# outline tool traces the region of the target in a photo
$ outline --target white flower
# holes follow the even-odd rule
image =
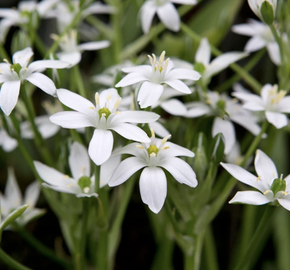
[[[75,128],[88,127],[90,126],[95,128],[94,134],[89,145],[89,154],[92,160],[98,165],[100,165],[106,161],[111,155],[113,144],[113,133],[109,130],[113,130],[129,140],[136,140],[144,142],[149,142],[150,140],[144,131],[138,127],[126,122],[135,123],[146,123],[156,121],[160,116],[152,112],[138,111],[117,111],[121,99],[116,89],[112,88],[101,92],[101,94],[97,93],[95,95],[96,107],[88,100],[76,94],[64,89],[58,89],[57,94],[60,101],[66,106],[75,110],[76,111],[70,111],[60,112],[50,117],[52,122],[65,128]]]
[[[179,31],[180,27],[180,18],[178,13],[176,9],[172,3],[193,5],[197,4],[197,0],[147,0],[142,6],[140,11],[141,17],[142,29],[144,33],[148,33],[155,13],[157,13],[158,17],[167,28],[175,32]]]
[[[257,95],[244,93],[236,93],[232,94],[246,103],[242,106],[246,109],[253,111],[265,111],[266,119],[278,129],[285,127],[288,123],[288,118],[282,113],[290,113],[290,96],[285,97],[287,91],[283,90],[278,91],[277,85],[273,85],[267,84],[261,89],[261,97]]]
[[[277,3],[277,0],[248,0],[248,3],[253,12],[255,13],[257,17],[259,17],[262,21],[262,15],[260,10],[263,3],[264,2],[266,1],[267,2],[273,7],[274,15],[275,15]]]
[[[210,80],[213,76],[226,68],[231,64],[249,55],[247,53],[237,52],[231,52],[225,53],[217,57],[211,62],[210,63],[211,53],[210,45],[207,38],[203,38],[201,41],[196,53],[195,58],[195,69],[200,72],[202,76],[201,80],[206,84],[208,84]]]
[[[251,37],[245,46],[244,50],[247,52],[253,52],[261,49],[266,47],[270,58],[273,63],[277,65],[281,65],[281,59],[279,46],[276,41],[269,27],[265,24],[261,22],[251,19],[249,19],[247,24],[241,24],[232,26],[232,31],[239,34]]]
[[[234,177],[241,182],[253,187],[260,191],[244,191],[238,192],[234,197],[229,203],[242,203],[256,205],[261,205],[277,201],[286,209],[290,211],[290,184],[289,186],[290,179],[290,175],[283,179],[283,174],[279,179],[275,164],[273,162],[267,155],[260,150],[257,150],[255,161],[255,167],[258,177],[250,173],[244,169],[236,165],[231,164],[221,163],[222,166]]]
[[[62,51],[57,53],[56,54],[56,55],[61,61],[66,62],[70,64],[69,67],[71,67],[79,63],[81,59],[81,53],[85,50],[97,50],[105,48],[109,46],[110,42],[108,41],[90,42],[77,45],[77,33],[75,30],[71,30],[68,34],[61,38],[59,45],[60,46]],[[59,37],[55,35],[52,37],[54,37],[58,38]]]
[[[40,191],[40,184],[36,181],[32,183],[27,187],[24,195],[24,199],[23,199],[12,168],[9,168],[8,173],[8,177],[5,189],[4,196],[0,193],[1,209],[1,214],[4,219],[13,211],[18,207],[28,203],[29,207],[27,209],[20,217],[15,220],[20,226],[24,226],[26,224],[32,219],[40,215],[44,214],[45,210],[34,208],[38,199]]]
[[[163,51],[157,62],[157,60],[155,55],[153,53],[153,57],[148,56],[152,65],[144,65],[133,67],[125,68],[121,70],[129,74],[124,77],[115,87],[122,87],[138,83],[143,82],[139,91],[137,99],[140,104],[141,108],[145,108],[154,104],[158,101],[162,93],[164,88],[163,84],[166,84],[171,87],[179,91],[188,94],[192,93],[186,84],[181,81],[181,79],[184,79],[196,81],[200,78],[200,74],[194,70],[186,69],[175,69],[172,61],[168,57],[165,61],[165,52]]]
[[[18,145],[17,140],[9,136],[5,129],[0,127],[0,145],[3,149],[6,152],[10,152],[14,150],[17,146]]]
[[[53,189],[57,191],[67,193],[74,194],[78,197],[84,197],[99,196],[94,192],[95,186],[94,177],[91,177],[90,173],[90,162],[89,157],[87,151],[84,146],[75,141],[70,147],[69,164],[70,169],[73,178],[63,174],[53,168],[47,166],[38,161],[34,161],[35,168],[41,179],[46,182],[43,186]]]
[[[13,64],[5,63],[0,63],[0,83],[3,83],[1,87],[0,98],[0,105],[3,111],[8,116],[14,108],[17,102],[19,94],[21,82],[26,80],[33,84],[48,94],[55,95],[56,88],[52,80],[46,76],[37,71],[42,71],[47,68],[65,68],[68,64],[64,62],[59,61],[47,60],[42,60],[33,62],[28,65],[28,63],[33,54],[33,50],[29,47],[25,49],[17,52],[13,54]]]
[[[152,129],[151,143],[132,143],[115,152],[115,154],[130,154],[135,157],[130,157],[121,162],[113,174],[108,184],[110,186],[116,186],[121,184],[126,181],[129,177],[142,168],[146,168],[142,171],[140,178],[140,191],[142,200],[154,213],[158,213],[161,209],[164,203],[167,193],[167,185],[165,173],[160,167],[167,170],[178,182],[183,183],[191,187],[196,187],[197,185],[196,175],[190,166],[184,161],[175,157],[182,156],[194,157],[194,153],[187,149],[167,141],[170,135],[161,140],[156,138]]]

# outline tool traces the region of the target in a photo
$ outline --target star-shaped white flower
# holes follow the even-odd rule
[[[40,190],[40,184],[36,181],[32,183],[26,188],[25,193],[23,198],[15,177],[13,169],[9,167],[8,173],[8,177],[5,189],[4,196],[0,192],[1,210],[1,215],[4,220],[8,215],[18,207],[27,204],[30,206],[27,209],[20,217],[15,220],[20,226],[24,226],[26,224],[32,219],[43,214],[44,214],[45,210],[35,208],[36,203],[39,196]],[[7,228],[11,228],[10,226]]]
[[[138,127],[130,123],[147,123],[156,121],[160,116],[152,112],[138,111],[117,111],[121,99],[116,89],[112,88],[103,91],[95,95],[96,106],[88,100],[79,95],[64,89],[58,89],[57,94],[60,101],[66,106],[75,110],[56,113],[49,118],[52,122],[65,128],[77,128],[88,127],[90,126],[95,128],[94,134],[89,145],[89,154],[92,160],[98,165],[100,165],[106,161],[111,155],[113,144],[113,133],[109,130],[113,130],[129,140],[136,140],[144,142],[149,142],[150,140],[144,131]]]
[[[89,42],[78,45],[77,44],[77,33],[75,30],[71,30],[68,34],[61,38],[59,45],[61,49],[61,52],[56,53],[56,55],[59,59],[60,60],[69,63],[69,67],[71,67],[77,64],[81,61],[81,53],[85,50],[93,50],[91,51],[102,49],[107,47],[111,44],[110,43],[109,41],[101,41]],[[57,36],[53,36],[57,39],[59,37]]]
[[[210,63],[211,53],[210,45],[207,38],[203,38],[201,41],[196,53],[195,58],[195,69],[200,72],[202,76],[201,80],[207,85],[210,81],[211,77],[212,77],[229,66],[231,64],[249,55],[247,53],[239,52],[231,52],[225,53],[217,57],[213,60]]]
[[[169,29],[176,32],[180,30],[180,18],[178,13],[173,3],[180,4],[184,4],[193,5],[197,4],[197,0],[147,0],[142,6],[140,11],[141,15],[142,29],[144,33],[148,33],[152,23],[153,18],[156,13],[164,25]]]
[[[140,191],[142,200],[154,213],[158,213],[164,204],[167,193],[167,185],[165,173],[160,167],[167,170],[178,182],[183,183],[191,187],[196,187],[198,183],[194,172],[190,166],[184,161],[176,157],[181,156],[194,157],[194,153],[185,148],[166,141],[171,136],[169,135],[162,140],[156,139],[153,130],[152,131],[151,143],[132,143],[115,152],[115,154],[130,154],[134,157],[130,157],[121,162],[113,174],[108,184],[110,186],[116,186],[121,184],[127,180],[132,175],[139,170],[145,167],[140,176]]]
[[[234,25],[231,30],[235,33],[251,37],[246,44],[244,50],[247,52],[253,52],[261,49],[266,47],[270,58],[273,63],[277,65],[281,65],[281,59],[279,46],[274,37],[269,27],[265,24],[261,22],[252,19],[248,19],[248,23],[244,24]]]
[[[277,85],[273,85],[267,84],[261,89],[261,97],[257,95],[244,93],[234,93],[233,95],[246,103],[243,106],[245,109],[253,111],[265,111],[266,119],[278,129],[285,127],[288,123],[288,118],[282,113],[290,113],[290,96],[285,97],[287,91],[283,90],[278,91]]]
[[[174,70],[174,64],[168,57],[165,61],[165,53],[164,50],[160,56],[158,62],[155,55],[149,57],[151,65],[144,65],[126,68],[121,70],[129,74],[124,77],[115,87],[122,87],[142,82],[138,95],[137,99],[140,104],[141,108],[145,108],[154,104],[158,101],[164,89],[164,83],[171,87],[179,91],[187,94],[191,94],[191,91],[185,83],[181,81],[182,79],[195,81],[200,78],[200,74],[194,70],[178,68]]]
[[[244,169],[236,165],[231,164],[221,163],[222,166],[235,178],[243,183],[253,187],[260,191],[239,191],[229,203],[242,203],[256,205],[261,205],[277,201],[286,209],[290,212],[290,174],[284,180],[282,174],[279,179],[276,167],[272,160],[263,152],[261,150],[257,150],[255,161],[255,167],[258,177],[250,173]]]
[[[33,84],[42,90],[46,93],[55,96],[56,88],[52,80],[39,72],[47,68],[65,68],[69,65],[65,62],[54,60],[42,60],[33,62],[28,65],[29,60],[33,55],[33,50],[29,47],[25,49],[17,52],[13,54],[13,64],[8,63],[0,63],[0,83],[3,83],[1,87],[0,96],[0,106],[5,114],[9,115],[14,108],[18,100],[21,82],[26,80]]]

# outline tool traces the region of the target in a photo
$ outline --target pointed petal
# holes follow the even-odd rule
[[[273,43],[269,43],[267,46],[268,53],[271,60],[274,64],[278,66],[281,65],[281,56],[279,46],[276,42],[271,42]]]
[[[263,106],[264,108],[263,102],[260,96],[253,94],[238,92],[234,92],[236,93],[232,93],[232,96],[234,96],[245,102],[251,102],[256,103],[260,106]]]
[[[127,75],[119,82],[114,86],[117,87],[123,87],[135,84],[136,83],[141,82],[147,80],[149,80],[144,75],[136,72],[134,72]]]
[[[111,131],[100,129],[95,129],[94,133],[89,145],[89,155],[90,157],[96,165],[100,165],[107,161],[111,155],[113,147],[113,136]]]
[[[186,84],[179,80],[167,80],[163,82],[165,83],[171,87],[183,93],[190,94],[191,94],[191,91]]]
[[[164,126],[162,124],[156,121],[156,122],[149,123],[149,127],[150,129],[152,128],[157,135],[164,138],[165,137],[171,134],[170,133],[165,127],[164,129]]]
[[[90,162],[87,149],[84,146],[77,142],[75,142],[71,145],[70,149],[69,160],[69,165],[72,175],[75,180],[77,180],[84,176],[90,177]]]
[[[180,30],[180,20],[179,15],[176,9],[172,3],[168,2],[163,5],[157,8],[157,12],[158,16],[164,25],[169,29],[176,32]]]
[[[195,62],[200,63],[201,63],[206,67],[207,67],[210,61],[211,52],[209,43],[207,38],[203,38],[201,41],[196,53],[195,58]]]
[[[22,197],[21,192],[17,183],[14,171],[10,166],[8,169],[8,177],[5,189],[4,195],[8,205],[9,205],[9,209],[10,211],[18,207],[22,204]]]
[[[51,79],[44,75],[40,73],[33,73],[27,77],[26,80],[33,84],[42,90],[46,93],[50,95],[55,96],[56,94],[56,89],[55,85]]]
[[[110,114],[110,125],[114,125],[120,123],[128,122],[133,123],[148,123],[153,122],[158,120],[160,116],[157,114],[152,112],[140,111],[121,111],[112,116],[112,118]]]
[[[89,50],[93,50],[91,51],[98,50],[111,46],[110,45],[110,41],[104,40],[105,41],[100,41],[90,42],[84,43],[77,46],[80,51]]]
[[[164,157],[171,157],[182,156],[193,157],[196,155],[193,152],[186,148],[170,142],[167,142],[163,145],[166,147],[168,147],[169,148],[159,153],[164,153]]]
[[[112,187],[115,186],[122,184],[124,182],[131,176],[136,172],[142,168],[146,166],[146,164],[141,160],[135,157],[129,157],[120,163],[120,164],[114,172],[110,180],[109,181],[108,185]]]
[[[290,101],[290,96],[287,96],[283,98],[279,103],[278,111],[280,112],[289,113],[290,113],[290,105],[289,107]]]
[[[141,200],[142,198],[143,203],[147,204],[150,210],[157,214],[161,209],[165,201],[165,200],[167,193],[167,183],[165,174],[162,169],[155,167],[146,167],[142,172],[140,178],[139,186],[140,188]]]
[[[164,89],[162,85],[149,82],[144,82],[141,87],[138,94],[138,98],[137,99],[139,103],[141,108],[145,108],[154,104],[158,101]]]
[[[114,172],[120,163],[121,161],[121,156],[119,155],[115,156],[112,156],[105,162],[101,165],[100,172],[100,186],[101,188],[108,184],[108,183]]]
[[[113,130],[119,134],[123,137],[128,139],[131,140],[147,143],[148,143],[151,141],[150,139],[144,131],[140,128],[131,124],[125,123],[120,123],[113,126],[108,127]]]
[[[14,108],[15,107],[18,100],[19,93],[20,89],[20,85],[21,81],[6,81],[8,82],[4,82],[1,88],[0,95],[0,106],[5,114],[8,116]]]
[[[33,72],[41,70],[39,71],[41,71],[47,68],[60,69],[67,68],[68,66],[69,65],[65,62],[56,60],[41,60],[33,62],[28,66],[28,71],[32,73]]]
[[[254,29],[251,24],[247,23],[248,24],[241,24],[232,26],[231,30],[235,33],[238,34],[248,36],[253,36],[257,34],[256,29],[255,31],[255,27]]]
[[[33,55],[33,52],[31,48],[29,47],[26,48],[13,54],[13,62],[14,64],[18,63],[22,66],[20,67],[27,67],[28,63],[30,59]]]
[[[269,188],[268,188],[269,190],[272,183],[275,178],[278,178],[278,175],[276,167],[274,163],[265,153],[258,149],[256,153],[255,162],[255,168],[258,175],[259,176],[261,176],[261,182],[266,182]]]
[[[60,52],[55,55],[63,62],[65,62],[68,68],[72,67],[78,64],[81,60],[81,53],[79,51],[76,51],[72,52]]]
[[[81,113],[73,111],[67,111],[63,112],[59,112],[53,115],[49,118],[51,122],[64,128],[74,129],[77,128],[89,127],[90,126],[95,127],[95,125],[88,116],[85,115]]]
[[[149,32],[150,27],[152,23],[153,18],[156,12],[156,7],[153,1],[146,1],[141,8],[140,12],[141,18],[141,23],[143,32],[146,34]]]
[[[290,200],[282,199],[278,199],[278,201],[282,207],[283,207],[287,210],[290,211]]]
[[[184,104],[180,101],[176,99],[172,99],[161,103],[160,106],[167,112],[173,115],[181,116],[185,116],[187,114],[187,110]]]
[[[256,36],[252,37],[252,38],[247,41],[249,42],[247,42],[244,50],[247,52],[253,52],[261,49],[265,47],[266,46],[266,42],[262,37],[258,36]]]
[[[36,205],[40,192],[40,186],[39,182],[35,181],[34,181],[26,188],[24,196],[24,200],[23,204],[28,204],[30,208],[34,208],[35,204]]]
[[[266,111],[265,114],[268,121],[269,122],[275,126],[278,129],[282,128],[288,125],[288,120],[287,116],[283,114],[278,112],[274,112]]]
[[[261,205],[269,203],[270,201],[267,197],[259,192],[255,191],[239,191],[241,192],[237,192],[233,199],[230,201],[229,202],[230,204],[235,203],[241,203],[253,205]]]
[[[201,102],[194,102],[185,105],[188,107],[187,115],[186,113],[185,117],[192,118],[193,118],[208,114],[212,111],[211,110],[209,106]]]
[[[195,173],[188,163],[178,158],[173,157],[171,158],[167,158],[161,161],[159,165],[160,166],[164,168],[179,182],[183,184],[185,184],[191,187],[196,187],[198,183],[196,178],[196,174]]]
[[[248,116],[242,115],[240,114],[236,114],[236,115],[231,116],[231,120],[238,124],[242,126],[253,134],[257,136],[260,133],[261,129],[261,128],[250,115]]]
[[[179,79],[177,80],[183,79],[196,81],[200,79],[201,76],[197,71],[188,69],[177,68],[172,70],[166,75],[165,80],[165,81],[170,80],[174,80]]]

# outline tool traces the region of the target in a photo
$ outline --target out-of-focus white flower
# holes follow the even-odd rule
[[[117,111],[121,99],[116,89],[112,88],[95,94],[96,107],[88,100],[79,95],[64,89],[58,89],[57,94],[60,101],[66,106],[75,110],[76,111],[70,111],[60,112],[50,117],[52,122],[65,128],[75,128],[88,127],[90,126],[95,128],[94,134],[89,145],[89,154],[92,160],[98,165],[103,164],[111,155],[113,144],[113,133],[109,130],[113,130],[129,140],[136,140],[144,142],[149,142],[150,140],[144,131],[138,127],[130,123],[147,123],[156,121],[160,116],[152,112],[138,111]]]
[[[77,44],[77,33],[75,30],[71,30],[68,34],[62,37],[59,43],[60,49],[61,47],[61,52],[56,53],[56,55],[61,61],[66,62],[70,65],[68,66],[71,67],[77,64],[81,61],[81,53],[86,50],[93,50],[91,51],[102,49],[107,47],[111,44],[110,43],[109,41],[101,41],[89,42],[78,45]],[[56,39],[58,39],[57,35],[52,36]]]
[[[64,68],[68,66],[68,64],[64,62],[55,60],[42,60],[33,62],[28,65],[29,60],[33,55],[33,50],[29,47],[25,49],[17,52],[13,54],[13,64],[8,63],[0,63],[0,83],[3,83],[1,87],[0,98],[0,105],[3,111],[8,116],[14,108],[18,100],[19,93],[20,89],[20,85],[22,81],[26,80],[33,84],[42,90],[46,93],[55,96],[56,88],[52,80],[39,72],[47,68]]]
[[[233,95],[246,103],[243,106],[245,109],[253,111],[265,111],[266,119],[278,129],[285,127],[288,123],[288,118],[282,113],[290,113],[290,96],[285,97],[287,91],[283,90],[278,91],[278,86],[274,85],[266,84],[261,91],[261,97],[257,95],[244,93],[234,93]]]
[[[222,166],[234,177],[241,182],[253,187],[260,191],[241,191],[237,192],[233,199],[228,203],[242,203],[256,205],[268,204],[266,203],[278,201],[281,206],[290,211],[290,174],[284,180],[282,174],[279,179],[276,167],[272,160],[264,153],[260,150],[257,150],[256,154],[255,163],[255,167],[258,177],[250,173],[244,169],[236,165],[231,164],[221,163]]]
[[[273,63],[277,65],[281,65],[281,59],[279,46],[276,41],[269,27],[265,24],[261,22],[252,19],[248,19],[248,23],[244,24],[235,25],[232,27],[232,31],[239,34],[251,37],[246,44],[244,50],[247,52],[253,52],[261,49],[266,47],[270,58]]]
[[[27,209],[20,217],[15,220],[20,226],[24,226],[32,219],[45,213],[45,210],[35,208],[36,203],[39,196],[40,190],[40,184],[36,181],[32,183],[27,187],[23,199],[20,190],[15,177],[13,169],[9,167],[8,172],[8,177],[5,189],[4,195],[0,193],[1,209],[1,214],[4,219],[13,211],[18,207],[25,204],[30,205]],[[10,226],[7,228],[11,228]]]
[[[4,42],[7,34],[11,26],[19,26],[24,25],[30,22],[33,26],[38,23],[30,20],[38,20],[34,15],[33,17],[33,12],[37,12],[40,18],[46,18],[50,16],[46,16],[51,8],[52,9],[54,5],[59,1],[57,0],[44,0],[38,3],[32,0],[33,1],[21,1],[18,5],[18,9],[0,8],[0,17],[4,17],[3,18],[0,23],[0,42]]]
[[[211,78],[212,77],[229,66],[231,64],[247,56],[248,56],[248,54],[243,52],[231,52],[225,53],[217,57],[212,61],[210,63],[211,53],[210,45],[207,38],[203,38],[201,41],[196,53],[195,58],[195,70],[197,70],[202,75],[201,80],[206,84],[208,84]]]
[[[124,77],[115,87],[122,87],[142,82],[138,95],[137,99],[140,104],[141,108],[145,108],[149,106],[154,105],[159,99],[163,92],[164,88],[164,84],[166,84],[174,89],[187,94],[191,94],[191,91],[186,84],[181,81],[182,79],[195,81],[200,78],[200,74],[194,70],[178,68],[174,70],[174,64],[168,57],[165,61],[165,52],[163,51],[159,58],[158,62],[154,53],[153,56],[154,57],[148,56],[152,65],[144,65],[126,68],[121,70],[129,74]]]
[[[277,2],[277,0],[248,0],[248,3],[253,12],[255,13],[257,17],[259,17],[262,21],[263,19],[263,17],[261,13],[261,7],[263,3],[263,2],[267,2],[272,6],[273,10],[274,14],[273,12],[274,17],[275,17]]]
[[[197,4],[197,0],[147,0],[142,6],[140,11],[141,15],[142,29],[144,33],[148,33],[151,26],[154,15],[157,14],[159,18],[162,22],[168,29],[176,32],[180,30],[180,18],[178,13],[173,3],[180,4],[194,5]]]
[[[178,182],[183,183],[191,187],[196,187],[198,183],[196,177],[195,173],[189,165],[184,161],[176,157],[181,156],[194,157],[194,153],[187,149],[167,141],[171,135],[169,135],[162,140],[160,139],[156,139],[153,130],[152,131],[151,143],[132,143],[115,152],[115,154],[130,154],[134,156],[130,157],[121,162],[113,174],[108,184],[110,186],[116,186],[121,184],[124,182],[137,171],[145,167],[140,176],[140,190],[142,201],[149,206],[150,210],[157,214],[160,211],[164,203],[167,193],[167,185],[165,173],[160,167],[167,170]]]
[[[6,152],[10,152],[14,150],[17,146],[18,145],[17,140],[9,136],[5,129],[0,127],[0,147]]]

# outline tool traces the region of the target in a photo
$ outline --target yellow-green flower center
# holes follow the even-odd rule
[[[19,75],[19,73],[22,68],[22,66],[18,63],[14,64],[13,63],[10,67],[11,70],[14,71]]]
[[[286,181],[279,178],[278,178],[274,180],[271,186],[271,190],[273,191],[274,195],[275,196],[279,191],[284,192],[285,192],[286,188]]]
[[[100,108],[98,112],[101,119],[102,115],[103,116],[107,119],[111,113],[109,109],[107,108],[101,108],[101,110]]]
[[[90,178],[86,176],[82,176],[78,181],[78,184],[82,190],[86,193],[88,193],[90,189],[91,181],[91,179]]]
[[[147,149],[147,153],[148,151],[149,156],[155,156],[153,157],[157,156],[158,151],[159,151],[158,147],[155,146],[157,145],[152,145],[154,144],[150,145]]]

